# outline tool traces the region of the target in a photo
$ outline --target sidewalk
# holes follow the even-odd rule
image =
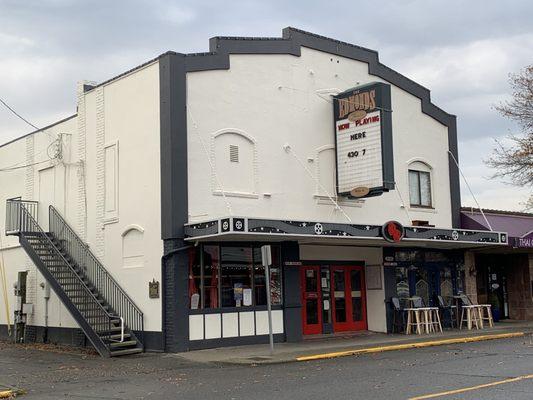
[[[302,361],[307,358],[327,358],[352,354],[385,351],[413,347],[423,347],[471,341],[494,339],[503,334],[533,334],[533,322],[519,321],[507,321],[498,323],[494,327],[481,330],[445,330],[442,334],[416,335],[374,333],[366,331],[353,334],[324,337],[312,338],[296,343],[274,343],[274,355],[269,355],[269,345],[256,345],[228,347],[179,353],[175,355],[194,362],[247,365],[258,364],[270,364]]]

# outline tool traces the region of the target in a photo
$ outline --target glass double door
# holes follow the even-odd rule
[[[302,301],[303,333],[307,335],[336,332],[363,330],[367,330],[366,313],[366,301],[364,281],[364,268],[360,266],[304,266],[301,271]]]

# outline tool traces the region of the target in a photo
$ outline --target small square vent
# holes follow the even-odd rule
[[[230,161],[231,162],[239,163],[239,147],[236,145],[229,145]]]

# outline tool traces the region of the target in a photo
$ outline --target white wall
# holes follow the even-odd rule
[[[148,295],[148,283],[154,279],[161,282],[161,258],[163,254],[163,242],[161,238],[160,167],[159,67],[157,62],[124,77],[87,92],[85,96],[85,118],[87,197],[87,240],[93,252],[100,258],[107,269],[144,313],[144,325],[146,331],[161,331],[161,299],[150,299]],[[116,174],[118,206],[116,212],[110,213],[105,210],[105,178],[108,168],[105,164],[105,148],[115,145],[118,169]],[[134,229],[137,233],[135,240],[137,250],[133,261],[130,252],[123,252],[123,237]]]
[[[52,204],[69,219],[73,216],[74,207],[65,206],[76,196],[77,166],[73,153],[77,145],[76,138],[76,117],[47,128],[44,132],[39,132],[19,139],[0,148],[0,169],[17,164],[19,166],[30,165],[29,167],[18,169],[11,172],[0,172],[0,262],[4,262],[7,278],[9,313],[9,319],[12,324],[16,299],[13,293],[13,285],[17,280],[18,271],[28,271],[27,284],[27,297],[26,302],[34,304],[34,314],[28,317],[28,324],[41,326],[45,326],[45,309],[44,290],[41,286],[45,281],[44,277],[40,274],[18,243],[18,238],[14,236],[5,237],[5,211],[6,199],[19,196],[26,200],[36,200],[40,198],[51,200],[39,208],[39,223],[47,225],[48,215],[47,204]],[[49,326],[58,327],[76,327],[75,321],[52,290],[49,302]],[[3,293],[0,288],[0,324],[6,324],[8,319],[5,313]],[[57,140],[61,136],[62,158],[52,159],[56,153]],[[47,182],[47,187],[41,187]]]
[[[378,332],[386,332],[386,311],[384,287],[383,264],[383,252],[382,248],[361,247],[349,246],[324,246],[300,245],[300,258],[305,265],[306,260],[315,261],[325,260],[346,261],[364,261],[365,265],[365,270],[370,266],[374,266],[379,265],[381,269],[381,274],[382,290],[377,289],[366,290],[366,299],[368,330]]]
[[[215,191],[219,182],[239,182],[239,174],[231,169],[223,169],[215,165],[215,170],[211,172],[208,156],[215,160],[217,151],[213,149],[213,137],[222,131],[236,131],[248,136],[255,146],[256,160],[249,168],[255,170],[255,188],[242,191],[233,191],[231,186],[242,187],[228,183],[230,193],[226,197],[235,215],[276,218],[347,222],[329,201],[317,196],[317,185],[295,158],[283,150],[283,145],[288,143],[302,162],[316,175],[320,175],[316,166],[319,150],[334,144],[332,104],[327,94],[345,90],[356,85],[382,80],[368,74],[367,64],[302,47],[301,57],[286,55],[230,55],[231,69],[225,70],[194,72],[187,75],[188,116],[189,220],[193,222],[229,214],[224,198]],[[381,224],[389,219],[396,219],[407,225],[414,219],[427,220],[438,227],[451,227],[451,214],[448,171],[448,143],[447,128],[422,112],[419,99],[396,87],[391,87],[395,174],[398,190],[360,202],[344,202],[344,209],[353,221],[359,223]],[[408,204],[407,164],[414,158],[424,160],[433,167],[434,210],[409,209],[410,219],[400,205],[400,195]]]
[[[44,162],[33,167],[6,173],[0,171],[0,224],[1,246],[8,276],[7,285],[9,290],[10,316],[12,321],[14,300],[12,287],[17,278],[17,271],[28,270],[28,301],[35,304],[35,312],[28,322],[34,325],[44,326],[44,291],[39,285],[44,280],[18,243],[18,238],[3,236],[5,220],[5,198],[20,196],[27,200],[43,200],[39,222],[46,227],[48,218],[46,210],[48,203],[53,204],[102,261],[106,268],[144,313],[144,326],[146,331],[161,331],[161,299],[148,299],[148,282],[154,280],[161,281],[161,257],[163,253],[163,243],[161,239],[160,204],[159,70],[157,62],[86,93],[78,93],[78,116],[39,133],[21,139],[0,148],[0,169],[19,162],[30,163],[47,159],[47,148],[59,133],[63,133],[63,160]],[[116,167],[117,212],[112,215],[105,212],[105,148],[114,144],[118,160]],[[76,327],[75,323],[57,297],[53,293],[49,305],[49,326]],[[122,240],[132,229],[139,233],[135,238],[135,261],[131,261],[131,249],[123,253]],[[0,311],[0,324],[7,323],[3,307]],[[39,187],[39,182],[48,182],[47,188]]]

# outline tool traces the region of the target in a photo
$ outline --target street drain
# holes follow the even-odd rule
[[[268,356],[256,356],[254,357],[250,357],[247,359],[254,361],[260,361],[269,360],[272,358]]]

